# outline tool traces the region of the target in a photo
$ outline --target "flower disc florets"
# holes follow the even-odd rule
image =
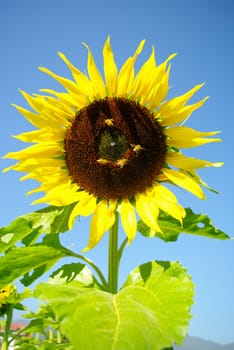
[[[91,193],[97,197],[108,199],[114,199],[129,198],[151,186],[159,173],[165,160],[166,150],[166,143],[162,128],[147,109],[134,101],[122,98],[106,98],[92,103],[78,112],[66,133],[65,144],[65,155],[66,163],[72,178],[75,182],[85,190]]]

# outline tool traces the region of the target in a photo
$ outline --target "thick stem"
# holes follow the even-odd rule
[[[9,345],[9,339],[11,327],[12,320],[13,314],[13,310],[14,306],[11,304],[9,304],[7,308],[7,312],[6,314],[7,316],[5,330],[3,339],[2,350],[7,350]]]
[[[108,270],[108,281],[109,291],[114,294],[116,294],[118,290],[118,272],[119,264],[118,243],[118,223],[119,219],[118,217],[118,213],[116,210],[115,217],[115,222],[111,229],[110,228],[109,239],[109,249]]]

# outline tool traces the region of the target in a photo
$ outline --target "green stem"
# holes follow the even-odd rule
[[[116,294],[118,290],[118,276],[119,264],[118,243],[118,213],[116,210],[115,217],[115,222],[111,229],[110,228],[109,239],[109,249],[108,270],[108,281],[109,291],[114,294]]]
[[[9,345],[9,339],[11,327],[12,319],[13,315],[13,311],[14,305],[10,304],[8,304],[7,308],[7,312],[6,314],[7,316],[5,330],[3,339],[2,350],[7,350]]]
[[[57,344],[61,344],[62,343],[62,339],[60,330],[58,328],[57,331]]]
[[[123,253],[123,251],[128,242],[128,238],[125,238],[120,247],[118,253],[118,262],[119,264]]]
[[[50,344],[51,343],[53,343],[54,336],[53,331],[52,329],[49,329],[48,334],[49,332],[49,336],[48,336]]]

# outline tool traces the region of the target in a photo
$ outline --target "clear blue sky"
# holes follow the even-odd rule
[[[202,202],[184,191],[179,192],[180,202],[185,206],[191,206],[197,213],[202,212],[207,214],[212,218],[215,225],[233,237],[233,212],[233,131],[234,127],[233,116],[233,75],[234,49],[233,44],[234,22],[234,2],[230,0],[148,0],[140,1],[132,0],[100,1],[50,0],[32,1],[2,0],[0,4],[0,105],[1,127],[0,150],[1,155],[21,148],[22,144],[9,136],[31,129],[30,125],[9,104],[14,103],[27,106],[19,93],[18,87],[35,94],[40,88],[58,88],[57,84],[47,76],[37,70],[37,66],[45,66],[60,74],[68,75],[68,71],[57,55],[57,51],[63,51],[74,64],[85,70],[86,51],[80,43],[85,40],[90,46],[101,70],[102,62],[101,49],[106,38],[109,33],[118,66],[133,52],[141,39],[147,39],[142,61],[148,56],[152,45],[155,45],[158,63],[162,61],[171,53],[178,52],[177,57],[173,60],[171,78],[171,96],[179,95],[199,83],[205,81],[206,85],[197,95],[197,99],[209,94],[210,98],[203,108],[194,113],[188,125],[203,131],[222,130],[223,143],[204,146],[190,154],[213,161],[225,161],[225,166],[220,169],[204,169],[199,174],[213,187],[220,191],[220,196],[207,192],[207,201]],[[233,321],[234,309],[234,241],[218,241],[184,235],[176,243],[166,244],[158,240],[145,239],[139,236],[125,253],[121,267],[121,279],[124,280],[129,271],[139,264],[153,259],[178,260],[186,266],[196,285],[195,305],[192,310],[194,315],[189,330],[189,334],[225,343],[234,341],[234,325]],[[0,173],[0,226],[6,225],[17,216],[39,208],[29,206],[33,198],[24,196],[26,192],[33,187],[31,182],[22,183],[18,181],[20,174],[12,172],[5,174]],[[73,231],[64,235],[64,244],[68,245],[75,244],[75,249],[79,250],[86,245],[88,234],[88,223],[82,219],[75,227]],[[95,260],[103,269],[106,263],[106,239],[98,247],[89,253],[89,257]],[[1,170],[13,162],[3,159],[0,163]]]

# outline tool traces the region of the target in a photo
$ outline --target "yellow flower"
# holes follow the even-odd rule
[[[12,285],[9,285],[5,286],[5,288],[1,289],[0,292],[0,307],[1,307],[12,293],[15,289]]]
[[[34,179],[41,183],[39,187],[29,192],[44,192],[45,196],[33,202],[61,206],[76,203],[69,219],[69,227],[72,228],[75,217],[79,215],[92,216],[89,242],[86,250],[94,247],[115,222],[115,211],[119,211],[122,225],[130,242],[134,239],[137,229],[136,214],[154,231],[161,232],[157,219],[161,209],[181,222],[185,215],[185,210],[178,202],[176,196],[162,183],[171,183],[189,191],[201,199],[205,198],[201,185],[201,180],[196,173],[197,168],[222,165],[188,157],[181,152],[180,148],[196,147],[211,142],[219,142],[220,138],[211,138],[220,132],[200,132],[181,124],[197,109],[203,105],[207,98],[192,104],[186,104],[189,100],[204,84],[197,85],[183,95],[166,100],[168,91],[170,67],[169,63],[175,55],[171,56],[161,64],[157,66],[153,47],[151,55],[135,74],[134,65],[145,44],[142,40],[133,55],[126,60],[119,71],[116,66],[109,36],[103,47],[104,80],[97,67],[89,47],[84,43],[88,53],[87,64],[87,74],[83,73],[70,62],[63,53],[58,54],[70,69],[73,79],[64,78],[45,68],[39,68],[56,80],[66,89],[62,92],[46,89],[41,90],[42,94],[35,94],[31,96],[25,92],[21,91],[33,111],[28,110],[16,105],[15,106],[36,129],[16,136],[21,141],[34,143],[33,145],[20,151],[8,153],[5,157],[16,159],[18,163],[8,168],[27,173],[22,179]]]

